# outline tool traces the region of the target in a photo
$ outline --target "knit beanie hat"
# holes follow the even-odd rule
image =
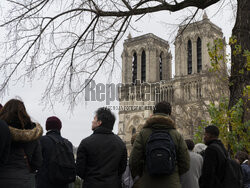
[[[61,130],[62,124],[60,120],[60,119],[55,116],[53,116],[49,117],[46,121],[46,129],[47,131],[50,130],[54,129],[59,130]]]

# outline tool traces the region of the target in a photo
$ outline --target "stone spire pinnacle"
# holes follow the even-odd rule
[[[131,33],[129,32],[128,36],[126,37],[129,39],[133,38],[132,37]]]
[[[206,11],[204,11],[203,18],[203,20],[208,19],[208,17]]]

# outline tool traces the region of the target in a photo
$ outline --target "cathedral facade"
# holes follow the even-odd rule
[[[202,119],[208,119],[208,113],[205,106],[210,103],[211,97],[216,98],[220,96],[214,76],[208,71],[211,67],[211,61],[208,52],[208,43],[213,44],[215,39],[223,39],[223,34],[221,29],[210,21],[204,13],[202,20],[188,25],[180,26],[175,41],[175,74],[172,78],[172,56],[170,50],[168,41],[158,37],[151,33],[137,37],[128,36],[123,45],[124,47],[122,55],[122,86],[120,92],[121,97],[120,104],[119,117],[118,134],[126,144],[129,152],[131,148],[130,141],[132,135],[139,132],[146,120],[152,114],[153,106],[160,101],[168,101],[172,106],[172,117],[176,124],[178,131],[182,133],[185,138],[192,138],[196,127],[200,124]],[[225,47],[220,53],[225,56]],[[220,65],[226,69],[226,65]]]

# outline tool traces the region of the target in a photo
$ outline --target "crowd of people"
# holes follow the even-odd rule
[[[43,136],[43,130],[41,125],[32,121],[26,110],[24,103],[18,99],[11,99],[4,106],[0,105],[0,188],[68,188],[70,184],[75,181],[77,175],[83,180],[82,188],[225,188],[250,188],[250,171],[249,156],[246,151],[241,151],[237,152],[234,159],[230,159],[228,152],[219,138],[219,129],[213,125],[207,126],[204,131],[204,143],[194,144],[193,140],[189,139],[184,140],[183,136],[177,131],[175,123],[171,117],[171,105],[167,102],[160,102],[156,104],[152,115],[148,118],[140,132],[132,136],[131,142],[132,146],[132,151],[128,157],[126,146],[119,136],[113,133],[113,127],[116,119],[114,115],[110,110],[104,107],[97,109],[93,118],[92,125],[93,134],[82,140],[78,148],[76,158],[74,157],[72,142],[61,136],[62,122],[58,117],[54,116],[47,118],[45,126],[47,132]]]

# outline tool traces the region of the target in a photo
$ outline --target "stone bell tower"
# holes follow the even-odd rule
[[[149,100],[145,100],[146,93],[142,87],[142,85],[146,84],[150,85],[150,83],[159,83],[164,80],[170,80],[172,73],[172,65],[171,67],[172,56],[169,50],[169,46],[168,42],[150,33],[148,34],[132,38],[130,34],[127,40],[125,40],[124,45],[124,49],[122,55],[122,81],[123,85],[120,91],[120,93],[125,100],[120,101],[119,122],[119,135],[127,144],[128,149],[131,147],[130,142],[131,136],[140,130],[145,121],[150,115],[152,113],[152,109],[146,109],[143,107],[152,106],[155,104],[155,101]],[[126,109],[121,107],[132,107]]]
[[[211,101],[216,102],[223,94],[227,95],[227,88],[219,88],[224,85],[219,83],[219,79],[214,73],[210,71],[211,65],[210,57],[208,52],[209,50],[208,45],[211,47],[217,45],[213,42],[219,39],[224,42],[222,30],[208,19],[207,15],[205,12],[202,20],[186,25],[180,26],[175,40],[175,61],[174,94],[175,101],[173,105],[174,106],[175,120],[179,128],[179,130],[184,136],[192,138],[197,126],[201,124],[201,120],[208,120],[209,116],[207,110],[208,105]],[[218,62],[224,75],[226,68],[226,64],[223,57],[223,60]],[[225,57],[225,47],[217,53]],[[224,86],[228,86],[225,82]]]
[[[212,23],[208,18],[206,13],[203,14],[203,20],[187,25],[180,26],[177,35],[175,42],[175,77],[183,76],[200,73],[207,71],[211,67],[210,62],[210,57],[209,57],[207,44],[213,44],[215,39],[223,39],[223,34],[221,28]]]
[[[122,83],[130,83],[134,84],[139,81],[141,83],[146,82],[150,83],[154,82],[158,82],[162,80],[167,80],[171,79],[172,70],[171,61],[172,57],[169,51],[169,46],[168,42],[150,33],[145,35],[133,38],[129,35],[127,40],[125,40],[124,45],[124,49],[122,55]]]

